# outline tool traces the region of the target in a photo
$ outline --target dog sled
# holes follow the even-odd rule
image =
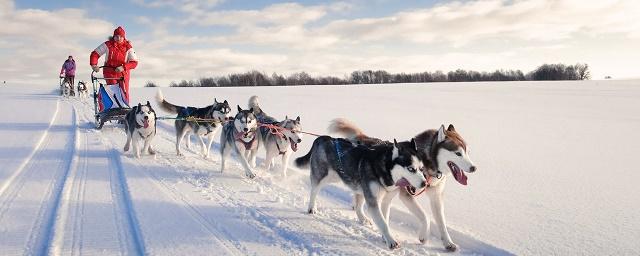
[[[101,129],[106,122],[114,122],[123,123],[126,115],[131,109],[127,103],[124,96],[127,92],[123,90],[124,77],[115,78],[109,77],[96,77],[96,72],[92,71],[91,75],[94,103],[95,125],[97,129]],[[119,84],[109,85],[107,84],[107,80],[117,80]],[[109,67],[107,66],[101,66],[100,68]]]

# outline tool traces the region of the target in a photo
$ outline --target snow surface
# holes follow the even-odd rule
[[[126,137],[120,125],[108,124],[101,130],[93,129],[93,103],[60,99],[52,87],[0,87],[0,137],[0,255],[66,254],[239,255],[403,255],[450,254],[443,249],[434,224],[429,244],[421,245],[416,238],[417,222],[400,203],[395,204],[391,214],[391,230],[403,247],[394,251],[387,250],[376,227],[359,225],[351,208],[351,193],[342,185],[326,187],[319,198],[317,215],[306,215],[308,196],[308,171],[293,168],[285,179],[276,171],[259,170],[255,181],[244,178],[239,163],[232,161],[228,170],[220,174],[217,135],[210,160],[203,159],[195,139],[183,158],[176,156],[173,123],[161,121],[153,144],[159,152],[156,157],[145,155],[139,160],[122,151]],[[202,106],[213,103],[213,97],[246,107],[250,95],[259,95],[262,108],[276,118],[301,116],[304,131],[324,133],[331,118],[345,117],[359,125],[369,135],[386,139],[407,139],[424,130],[452,122],[469,144],[471,156],[480,169],[469,176],[469,186],[463,186],[450,181],[446,190],[445,212],[452,238],[461,248],[455,255],[639,255],[636,239],[640,238],[640,200],[636,183],[640,176],[634,163],[640,138],[640,80],[623,81],[466,83],[238,88],[162,88],[167,101],[181,105]],[[131,102],[153,101],[157,88],[133,88]],[[307,152],[314,137],[306,136],[294,158]],[[427,199],[421,197],[422,204],[430,215]]]

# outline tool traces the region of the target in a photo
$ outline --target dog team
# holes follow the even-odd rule
[[[430,233],[430,223],[424,211],[417,201],[417,196],[424,192],[429,198],[431,209],[445,249],[455,251],[458,247],[452,240],[447,230],[443,207],[443,193],[447,177],[451,176],[462,185],[467,185],[467,173],[475,172],[476,168],[469,156],[466,143],[453,125],[427,130],[405,141],[386,141],[368,136],[354,124],[345,119],[334,119],[329,126],[329,132],[342,136],[337,138],[324,135],[315,138],[309,153],[294,160],[297,167],[310,169],[310,194],[308,214],[317,213],[317,195],[324,185],[340,181],[353,191],[356,216],[361,224],[374,224],[381,233],[388,248],[393,249],[400,247],[389,231],[389,217],[391,202],[396,196],[420,222],[417,239],[425,244]],[[190,134],[196,135],[201,143],[203,156],[208,159],[214,135],[221,129],[220,137],[221,173],[225,170],[226,162],[232,152],[237,155],[247,177],[254,179],[258,147],[262,147],[266,150],[265,163],[267,171],[275,166],[275,159],[280,155],[282,175],[286,177],[290,157],[297,149],[302,140],[302,131],[300,118],[279,120],[265,113],[261,107],[257,96],[251,96],[246,110],[237,105],[237,113],[233,117],[230,105],[227,101],[219,102],[214,98],[213,104],[202,108],[176,105],[168,102],[159,90],[156,98],[157,104],[165,111],[177,115],[175,119],[176,141],[176,154],[182,156],[181,143],[187,136],[186,143],[190,148]],[[156,114],[149,101],[133,107],[126,116],[125,125],[127,141],[123,151],[128,151],[132,145],[135,157],[140,157],[141,150],[138,144],[143,141],[142,153],[156,154],[150,143],[156,134]]]

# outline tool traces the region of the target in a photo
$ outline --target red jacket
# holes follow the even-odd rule
[[[123,91],[125,92],[125,96],[127,103],[129,100],[129,84],[130,70],[136,68],[138,61],[136,54],[129,41],[125,39],[121,44],[113,40],[109,40],[105,42],[92,51],[90,57],[90,65],[98,65],[98,59],[102,56],[106,54],[105,61],[103,65],[108,67],[103,68],[103,74],[105,78],[119,78],[124,76]],[[126,32],[119,26],[114,32],[114,36],[117,35],[124,37]],[[123,65],[124,71],[120,73],[116,72],[115,68]],[[107,80],[107,84],[114,84],[118,83],[118,80],[114,79]]]

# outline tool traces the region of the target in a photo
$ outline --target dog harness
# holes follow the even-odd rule
[[[284,155],[286,152],[286,148],[285,151],[281,151],[283,150],[281,149],[279,144],[276,140],[276,145],[279,152],[279,155]],[[286,140],[287,140],[287,137],[283,135],[282,134],[282,138]]]
[[[245,134],[241,132],[236,132],[236,141],[238,141],[242,143],[245,147],[245,150],[250,150],[254,148],[257,144],[255,143],[257,142],[255,132],[257,131],[253,130],[249,132],[249,134],[253,134],[253,136],[251,140],[247,142],[241,139],[244,137],[241,135]]]

